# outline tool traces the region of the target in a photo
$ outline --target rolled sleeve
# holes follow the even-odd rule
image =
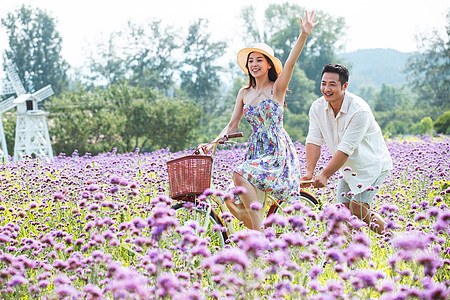
[[[324,139],[322,135],[321,130],[317,121],[318,119],[314,106],[311,106],[309,113],[309,117],[310,121],[308,134],[306,138],[306,144],[309,143],[314,144],[318,146],[322,146],[324,142]]]
[[[338,150],[339,150],[350,156],[360,144],[366,134],[369,127],[371,118],[370,117],[370,112],[361,110],[356,112],[351,119],[339,145],[338,146]]]

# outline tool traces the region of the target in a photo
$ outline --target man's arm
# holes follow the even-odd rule
[[[311,180],[313,177],[315,168],[321,153],[321,146],[316,145],[311,143],[307,143],[306,146],[306,158],[307,170],[306,175],[299,180],[304,181]],[[302,183],[300,186],[303,188],[311,186],[311,183]]]
[[[313,180],[314,178],[313,186],[316,188],[320,188],[325,186],[326,185],[329,178],[344,165],[348,158],[347,154],[339,150],[333,155],[333,156],[330,162],[324,170],[319,175],[314,177]]]

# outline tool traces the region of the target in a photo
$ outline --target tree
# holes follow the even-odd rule
[[[377,92],[375,87],[371,85],[362,85],[358,87],[358,92],[357,94],[369,104],[372,108],[372,110],[375,106],[375,100],[377,96],[378,92]]]
[[[163,28],[160,21],[153,21],[143,26],[136,25],[129,23],[129,34],[127,46],[129,50],[129,65],[132,71],[130,82],[133,85],[143,87],[150,87],[158,91],[162,91],[166,92],[173,87],[174,83],[173,75],[177,67],[177,63],[173,54],[174,50],[180,46],[178,42],[179,36],[178,32],[170,26]]]
[[[392,86],[387,85],[383,83],[381,90],[375,97],[375,104],[374,111],[391,111],[403,107],[410,102],[409,98],[405,94],[403,89]]]
[[[61,57],[61,47],[62,39],[56,29],[56,22],[51,16],[41,9],[33,9],[24,5],[13,13],[8,13],[6,17],[1,19],[1,24],[6,29],[10,49],[4,51],[4,61],[13,61],[17,66],[19,75],[26,90],[32,92],[37,90],[49,84],[51,84],[56,95],[65,90],[68,84],[67,74],[68,66],[67,62]]]
[[[82,89],[66,92],[57,97],[52,97],[49,106],[49,130],[51,135],[54,152],[72,154],[76,149],[81,154],[87,153],[96,154],[110,151],[114,148],[121,152],[131,152],[138,148],[142,151],[150,151],[168,147],[176,151],[192,145],[196,137],[199,122],[200,110],[193,102],[174,99],[166,99],[149,88],[134,87],[124,80],[105,89],[98,88],[88,92]]]
[[[92,74],[91,81],[101,82],[107,85],[115,84],[125,79],[133,86],[148,87],[161,92],[166,92],[173,88],[174,82],[173,75],[175,71],[177,63],[173,54],[174,50],[178,48],[178,34],[171,26],[163,27],[160,20],[154,20],[141,24],[137,24],[129,22],[123,30],[111,33],[108,40],[98,42],[96,46],[96,51],[90,54],[90,69]]]
[[[304,142],[309,129],[309,118],[307,113],[296,114],[289,112],[291,111],[287,111],[284,115],[284,126],[289,135],[293,141],[299,141]]]
[[[95,47],[96,51],[89,54],[89,64],[90,74],[88,77],[89,81],[95,83],[94,85],[103,85],[107,86],[118,83],[126,77],[127,72],[129,72],[126,56],[122,51],[120,38],[122,34],[119,32],[112,32],[106,41],[99,41]]]
[[[299,68],[295,68],[293,75],[289,84],[288,91],[285,99],[287,107],[291,112],[295,114],[308,113],[310,107],[313,101],[318,98],[314,92],[313,93],[315,84],[313,80],[308,79],[304,71]]]
[[[421,134],[424,134],[431,135],[434,129],[432,119],[429,117],[425,117],[420,121],[419,125],[419,129]]]
[[[425,106],[428,105],[432,106],[435,105],[449,109],[450,89],[450,9],[447,13],[447,24],[446,28],[447,36],[443,37],[435,30],[430,34],[419,34],[417,38],[419,43],[418,47],[419,51],[408,59],[406,70],[409,77],[408,78],[412,85],[417,91],[421,99],[420,104]]]
[[[211,33],[207,32],[208,26],[208,20],[200,19],[190,25],[188,35],[184,43],[184,49],[183,54],[185,58],[182,63],[182,67],[180,75],[181,79],[181,87],[191,99],[198,101],[206,114],[208,115],[212,114],[217,103],[215,99],[219,91],[220,85],[220,78],[219,73],[223,69],[215,63],[225,54],[226,42],[215,42],[211,41]]]
[[[436,119],[434,123],[434,127],[436,131],[437,134],[442,133],[448,135],[450,134],[450,111],[446,111]]]

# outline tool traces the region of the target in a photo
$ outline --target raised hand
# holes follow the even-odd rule
[[[312,32],[313,28],[319,23],[319,21],[315,22],[316,15],[313,9],[309,17],[308,14],[306,10],[305,11],[305,22],[303,22],[303,19],[304,18],[300,17],[300,24],[302,32],[308,35]]]

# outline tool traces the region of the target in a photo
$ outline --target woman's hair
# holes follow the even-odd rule
[[[271,67],[268,72],[268,76],[270,81],[274,82],[277,80],[278,76],[274,65],[271,59],[264,54],[263,55]],[[248,71],[249,81],[247,89],[248,88],[253,87],[256,85],[256,81],[254,77],[252,76],[248,67],[248,57],[254,52],[250,52],[247,58],[247,60],[246,67]]]
[[[341,85],[346,84],[344,83],[348,82],[349,76],[349,72],[347,68],[343,65],[339,64],[328,64],[326,65],[325,65],[322,71],[321,75],[323,78],[323,74],[327,72],[332,73],[337,73],[339,76],[339,80],[341,83]]]

